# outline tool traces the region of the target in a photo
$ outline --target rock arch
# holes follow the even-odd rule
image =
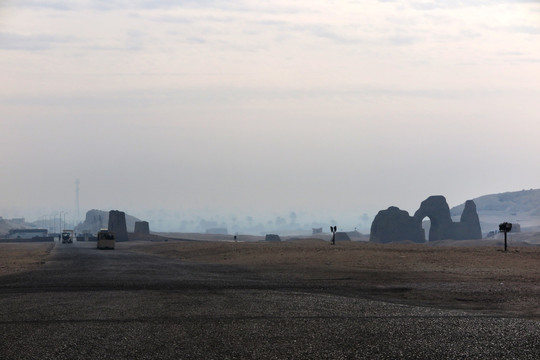
[[[421,229],[422,225],[422,220],[426,217],[430,218],[431,224],[428,240],[431,241],[453,238],[453,222],[451,218],[449,207],[444,196],[437,195],[439,196],[431,196],[422,202],[420,208],[415,212],[414,217]]]
[[[371,225],[370,238],[370,242],[386,243],[400,241],[425,242],[425,238],[423,229],[407,211],[401,210],[397,207],[392,206],[385,210],[381,210],[375,217]]]
[[[422,202],[420,208],[415,212],[414,216],[409,216],[409,213],[396,207],[391,207],[378,213],[373,222],[371,227],[370,242],[391,242],[404,241],[425,242],[425,235],[422,226],[422,220],[426,217],[430,218],[431,224],[428,241],[434,241],[448,239],[460,240],[471,239],[482,239],[482,234],[480,224],[474,201],[470,200],[466,201],[464,210],[461,216],[460,222],[453,222],[450,213],[449,207],[444,196],[438,195],[431,196]]]

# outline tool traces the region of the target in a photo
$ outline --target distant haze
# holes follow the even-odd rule
[[[451,207],[480,195],[539,187],[540,89],[540,4],[536,1],[271,1],[131,1],[44,1],[5,1],[0,3],[0,66],[3,75],[0,90],[0,135],[2,140],[0,216],[37,219],[61,212],[76,219],[75,180],[80,179],[79,221],[89,209],[118,209],[155,223],[150,229],[175,230],[181,220],[226,222],[230,226],[233,218],[267,223],[295,212],[303,224],[336,222],[350,227],[363,226],[362,219],[392,205],[414,213],[422,200],[433,194],[445,195]]]

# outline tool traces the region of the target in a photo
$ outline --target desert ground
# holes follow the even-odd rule
[[[168,258],[201,263],[242,266],[270,277],[294,278],[320,282],[328,286],[335,284],[357,290],[370,297],[412,304],[453,308],[504,312],[518,316],[540,319],[540,246],[530,246],[522,244],[512,244],[505,253],[501,241],[442,241],[432,245],[416,244],[377,244],[362,242],[339,242],[332,247],[328,242],[316,239],[304,239],[276,243],[176,241],[149,244],[144,242],[124,243],[120,245],[134,251]]]
[[[0,276],[13,273],[35,269],[39,266],[44,264],[46,259],[54,247],[53,243],[37,243],[0,243]]]
[[[432,244],[375,244],[364,242],[339,242],[333,246],[321,239],[299,239],[274,243],[256,242],[215,241],[216,237],[188,241],[154,235],[145,240],[118,243],[116,250],[102,251],[95,249],[95,243],[55,244],[0,244],[0,358],[5,359],[334,359],[538,359],[540,354],[540,246],[513,242],[505,253],[499,241],[444,241]]]

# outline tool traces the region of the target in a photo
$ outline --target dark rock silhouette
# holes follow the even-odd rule
[[[429,235],[429,241],[433,241],[445,239],[455,239],[453,222],[450,214],[450,210],[445,198],[439,195],[437,196],[431,196],[422,202],[420,207],[415,213],[414,218],[421,228],[422,221],[425,217],[429,217],[431,224]]]
[[[322,233],[322,227],[318,228],[312,228],[312,234],[317,234]]]
[[[114,233],[116,241],[128,241],[128,235],[126,223],[126,217],[124,212],[116,210],[110,210],[109,215],[108,230]]]
[[[150,234],[149,225],[150,224],[146,221],[137,221],[136,223],[135,221],[134,233],[139,234],[147,235]]]
[[[280,235],[272,234],[267,234],[265,237],[265,241],[272,242],[280,242],[281,240],[282,239],[278,236]]]
[[[431,224],[429,235],[429,241],[449,239],[459,240],[472,239],[482,239],[481,229],[475,203],[471,200],[467,200],[460,222],[453,222],[450,213],[449,207],[444,196],[436,195],[438,196],[431,196],[422,202],[420,207],[415,213],[413,217],[409,216],[408,212],[395,207],[391,207],[378,213],[372,224],[370,238],[370,242],[379,242],[384,243],[389,242],[402,241],[425,242],[425,235],[422,226],[422,222],[425,217],[429,217]]]
[[[81,223],[75,227],[75,232],[81,234],[86,233],[95,235],[99,230],[108,228],[109,218],[109,212],[95,209],[89,211],[87,211],[85,221]],[[126,214],[126,224],[129,231],[133,231],[135,222],[140,220],[137,218]]]
[[[372,223],[370,237],[370,242],[387,243],[389,242],[402,241],[425,242],[424,233],[423,229],[407,211],[401,210],[397,207],[392,206],[386,210],[382,210],[377,214]]]
[[[462,224],[460,231],[461,232],[460,237],[462,239],[482,239],[482,233],[479,218],[477,211],[475,202],[472,200],[467,200],[465,203],[465,207],[460,219],[460,224]]]
[[[350,237],[349,236],[346,232],[336,232],[335,236],[335,240],[336,242],[341,241],[351,241]]]

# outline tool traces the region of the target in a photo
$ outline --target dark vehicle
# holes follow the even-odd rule
[[[74,232],[71,230],[64,230],[61,235],[62,243],[64,244],[69,243],[73,243]]]

